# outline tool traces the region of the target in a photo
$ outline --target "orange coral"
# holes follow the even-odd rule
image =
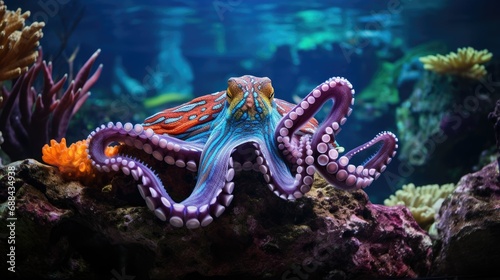
[[[86,151],[87,147],[86,141],[82,140],[72,144],[68,148],[66,145],[66,139],[63,137],[60,143],[54,140],[50,140],[50,147],[47,143],[42,149],[42,158],[45,163],[56,166],[58,167],[60,172],[72,179],[81,179],[95,176],[93,167]],[[105,152],[107,156],[115,156],[118,152],[118,146],[107,147]]]

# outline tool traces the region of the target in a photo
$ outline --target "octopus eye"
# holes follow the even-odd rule
[[[261,92],[265,95],[270,99],[273,99],[274,95],[274,89],[271,84],[272,83],[264,83],[266,84],[262,85]]]
[[[241,92],[241,88],[240,88],[238,83],[233,79],[229,79],[228,82],[228,87],[226,91],[226,94],[229,99],[233,98],[235,93],[236,95],[240,90]]]

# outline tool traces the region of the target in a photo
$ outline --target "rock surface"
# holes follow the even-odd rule
[[[435,250],[436,256],[433,275],[471,275],[475,277],[484,276],[500,276],[499,266],[500,262],[500,184],[497,180],[498,172],[496,160],[477,172],[463,176],[457,185],[456,189],[449,198],[444,201],[439,213],[437,228],[440,239]]]
[[[393,277],[414,277],[427,275],[431,265],[432,245],[429,236],[419,228],[407,209],[403,207],[389,207],[371,204],[363,191],[349,192],[335,190],[320,179],[316,179],[315,186],[307,196],[295,202],[284,201],[265,188],[260,174],[241,174],[237,180],[232,205],[208,227],[194,230],[174,228],[158,219],[145,206],[130,177],[116,176],[112,181],[112,186],[86,187],[77,182],[65,182],[55,169],[31,160],[11,164],[9,169],[15,169],[16,202],[16,274],[9,272],[7,276],[66,279],[208,279],[300,279],[367,279]],[[7,166],[0,170],[0,201],[4,206],[8,195],[5,191],[8,185]],[[0,251],[6,252],[7,241],[1,238]],[[6,221],[1,219],[2,238],[5,236]],[[1,253],[0,262],[5,263],[6,254]],[[8,214],[2,207],[2,218]]]

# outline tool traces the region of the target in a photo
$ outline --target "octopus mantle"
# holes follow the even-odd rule
[[[215,217],[219,217],[230,204],[233,198],[234,183],[233,178],[237,172],[253,170],[262,173],[269,189],[282,199],[291,200],[299,199],[310,190],[316,171],[335,187],[346,190],[353,190],[366,187],[382,173],[395,155],[397,147],[397,138],[391,132],[382,132],[368,142],[341,155],[335,139],[352,111],[350,107],[354,102],[352,85],[344,78],[331,78],[316,87],[297,105],[275,98],[270,79],[246,75],[241,77],[229,79],[227,90],[196,98],[190,102],[158,113],[146,119],[143,124],[119,123],[110,123],[97,128],[88,137],[88,150],[89,156],[97,170],[106,172],[119,171],[132,176],[138,183],[137,187],[147,206],[159,219],[170,222],[172,226],[194,228],[210,224]],[[155,172],[144,163],[126,154],[120,154],[110,158],[103,153],[107,145],[119,143],[134,147],[151,155],[157,160],[186,169],[197,174],[197,181],[191,194],[182,201],[174,201]],[[382,143],[376,153],[361,165],[350,164],[352,156],[378,143]],[[334,101],[330,112],[321,125],[312,117],[330,98]]]

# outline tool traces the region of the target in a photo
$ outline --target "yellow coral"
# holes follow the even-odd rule
[[[492,53],[485,49],[480,51],[475,50],[471,47],[465,48],[466,47],[457,49],[457,53],[451,52],[446,55],[430,55],[418,58],[424,64],[424,68],[441,74],[448,74],[457,75],[472,79],[479,79],[485,76],[487,72],[483,64],[492,59]]]
[[[439,210],[443,201],[448,195],[452,193],[455,188],[455,184],[445,184],[441,186],[435,184],[416,187],[414,184],[410,183],[411,184],[404,185],[401,190],[396,191],[395,195],[391,195],[388,199],[384,200],[384,204],[387,206],[404,205],[408,208],[417,222],[423,229],[428,230],[434,221],[435,219],[435,215]]]
[[[17,9],[15,12],[8,10],[3,1],[0,1],[0,81],[8,80],[15,78],[28,71],[28,67],[36,61],[38,54],[36,48],[39,44],[39,40],[44,36],[41,29],[45,26],[43,22],[34,22],[29,26],[25,26],[25,21],[31,13],[28,11],[21,14],[21,9]]]
[[[63,137],[60,143],[54,140],[50,140],[50,147],[47,143],[42,149],[42,158],[45,163],[56,166],[58,167],[60,172],[71,179],[80,179],[94,176],[94,170],[91,164],[91,162],[86,151],[87,147],[86,141],[82,140],[72,144],[68,148],[66,145],[66,139]],[[106,156],[112,156],[118,154],[118,146],[109,147],[105,150]]]

